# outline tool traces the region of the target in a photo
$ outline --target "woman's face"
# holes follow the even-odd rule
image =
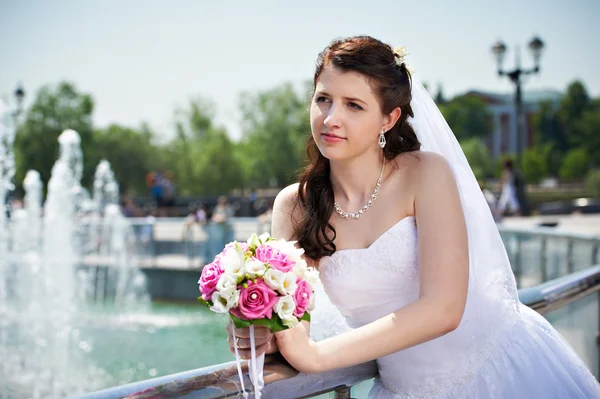
[[[310,115],[312,135],[321,153],[328,159],[346,159],[362,154],[369,150],[379,150],[378,137],[387,119],[382,113],[380,104],[371,87],[364,76],[356,72],[350,71],[346,72],[334,67],[329,66],[323,70],[317,82],[311,104]]]

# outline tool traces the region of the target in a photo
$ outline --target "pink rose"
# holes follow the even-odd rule
[[[235,242],[231,242],[227,244],[226,245],[223,250],[220,254],[216,255],[215,259],[219,259],[223,257],[230,249],[235,249]],[[249,247],[247,243],[241,242],[243,243],[238,243],[244,253],[246,253],[249,251]]]
[[[217,284],[221,275],[223,274],[224,270],[220,263],[219,259],[215,259],[213,262],[204,266],[201,273],[201,276],[198,282],[200,291],[204,300],[209,300],[216,289]]]
[[[278,294],[265,284],[264,280],[258,279],[256,283],[249,279],[247,283],[247,288],[242,287],[240,290],[239,304],[237,308],[230,309],[230,312],[235,316],[242,319],[251,320],[266,318],[271,319],[273,308],[278,301]]]
[[[307,309],[310,303],[311,297],[313,293],[307,281],[299,278],[297,280],[297,286],[296,290],[294,294],[294,298],[296,305],[293,315],[299,318],[303,316]]]
[[[261,245],[256,248],[255,254],[255,258],[262,262],[269,264],[270,266],[283,272],[287,272],[291,270],[296,263],[292,260],[285,254],[277,249],[267,245]]]

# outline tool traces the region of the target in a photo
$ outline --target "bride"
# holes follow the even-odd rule
[[[265,329],[257,330],[257,354],[279,350],[290,364],[303,373],[318,373],[376,360],[380,372],[368,397],[378,398],[600,398],[600,385],[568,344],[543,317],[519,302],[516,285],[502,241],[486,202],[459,145],[428,93],[419,82],[413,81],[404,61],[404,48],[393,48],[371,37],[361,36],[334,41],[318,56],[310,112],[312,135],[307,146],[311,162],[297,184],[280,191],[273,208],[272,236],[297,241],[308,261],[318,268],[327,295],[352,329],[317,342],[310,339],[308,322],[272,335]],[[248,333],[240,329],[230,341],[248,355]]]

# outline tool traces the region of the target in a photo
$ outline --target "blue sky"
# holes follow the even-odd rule
[[[96,2],[66,1],[0,0],[0,97],[10,101],[17,82],[22,82],[28,94],[26,105],[42,85],[67,80],[76,84],[79,90],[93,95],[96,103],[94,122],[99,127],[114,122],[135,127],[145,120],[165,138],[171,137],[174,110],[185,105],[190,98],[200,95],[213,100],[217,107],[217,121],[228,129],[232,137],[239,138],[237,106],[240,92],[267,89],[287,81],[299,83],[312,76],[316,56],[333,38],[366,33],[393,45],[404,45],[410,53],[408,61],[420,79],[434,87],[441,83],[448,97],[473,88],[508,93],[515,90],[507,78],[498,78],[490,48],[495,39],[502,39],[510,49],[504,66],[514,67],[514,46],[520,46],[523,67],[533,65],[525,46],[534,35],[539,35],[546,44],[541,74],[527,79],[524,89],[564,89],[573,79],[582,79],[592,96],[600,96],[599,56],[597,41],[600,36],[600,0],[550,1],[530,0],[480,1],[347,1],[343,2],[303,1],[289,5],[274,1],[210,1],[105,0]]]

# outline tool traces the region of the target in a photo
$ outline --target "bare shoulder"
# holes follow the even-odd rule
[[[415,174],[421,183],[444,180],[447,179],[454,180],[453,174],[450,166],[446,158],[437,153],[426,151],[419,151],[417,156],[418,160],[413,166]]]
[[[282,189],[277,195],[274,202],[273,207],[273,212],[286,212],[290,214],[292,213],[298,202],[298,189],[299,185],[298,183],[294,183]]]
[[[462,215],[461,209],[461,204],[456,180],[450,164],[446,158],[439,154],[431,152],[421,152],[419,155],[420,160],[415,165],[415,169],[413,175],[416,183],[415,200],[416,207],[422,210],[426,209],[428,214],[441,216],[437,212],[448,212]],[[440,198],[445,199],[440,202]]]
[[[273,207],[272,225],[271,229],[273,237],[291,240],[295,238],[296,225],[301,218],[301,208],[298,201],[298,190],[299,184],[295,183],[284,188],[276,196]]]
[[[409,184],[416,188],[426,181],[445,179],[449,178],[453,181],[453,175],[449,164],[445,157],[437,153],[426,151],[411,151],[413,152],[402,153],[396,157],[395,162],[399,169],[405,169],[405,170]]]

